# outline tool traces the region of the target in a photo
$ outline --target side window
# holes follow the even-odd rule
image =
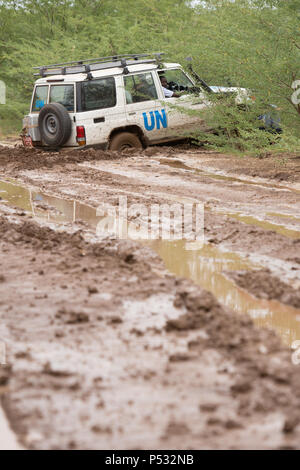
[[[59,103],[63,105],[69,112],[74,112],[74,86],[72,85],[52,85],[50,91],[50,97],[49,102],[52,103]]]
[[[124,79],[125,85],[126,103],[128,104],[146,101],[153,100],[158,98],[157,93],[152,74],[150,73],[142,73],[144,74],[139,74],[127,76]]]
[[[87,81],[81,84],[81,91],[82,111],[89,111],[106,108],[114,107],[116,104],[116,91],[115,80],[112,76],[107,78]]]
[[[38,86],[36,87],[32,106],[32,112],[38,112],[47,104],[48,92],[48,87],[47,85],[45,86]]]

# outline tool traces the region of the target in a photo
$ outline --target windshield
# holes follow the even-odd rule
[[[168,87],[170,90],[187,91],[193,91],[195,87],[194,83],[193,83],[181,69],[168,69],[159,72],[159,76],[163,76],[166,77],[168,83]]]

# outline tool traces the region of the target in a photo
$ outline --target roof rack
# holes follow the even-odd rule
[[[125,74],[129,73],[127,66],[148,63],[157,63],[160,67],[163,52],[158,53],[134,54],[116,55],[112,56],[68,62],[50,65],[46,65],[32,68],[35,70],[39,70],[39,72],[34,74],[34,76],[39,76],[43,77],[57,75],[63,75],[85,73],[87,74],[87,78],[92,78],[92,72],[95,71],[118,67],[123,69],[123,73]]]

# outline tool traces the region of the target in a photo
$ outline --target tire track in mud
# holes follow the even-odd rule
[[[51,173],[47,172],[46,175],[35,174],[26,172],[25,180],[35,184],[42,185],[44,179],[48,190],[67,197],[79,198],[92,205],[97,205],[104,200],[116,206],[118,191],[128,196],[128,203],[140,202],[148,205],[161,202],[162,197],[165,201],[177,198],[179,202],[186,197],[187,190],[183,191],[179,188],[173,188],[163,185],[163,192],[159,183],[146,184],[142,177],[137,180],[134,176],[134,170],[128,167],[129,163],[127,158],[124,170],[117,168],[111,173],[111,164],[108,162],[93,170],[90,163],[88,168],[72,168],[69,175],[64,174],[65,181],[58,184],[51,181]],[[227,245],[231,249],[249,252],[253,252],[247,245],[247,240],[253,243],[258,254],[268,256],[270,245],[274,245],[271,255],[290,263],[294,263],[291,270],[295,270],[298,258],[294,255],[297,248],[298,231],[296,221],[291,222],[295,224],[290,227],[268,221],[264,221],[264,217],[239,214],[235,206],[233,213],[232,208],[225,210],[214,199],[206,198],[206,231],[212,243]],[[295,239],[294,245],[284,239],[287,235]],[[199,201],[199,194],[195,193],[193,199]],[[191,189],[188,182],[188,193],[191,198]],[[273,232],[283,233],[283,237],[279,237]],[[251,226],[249,230],[245,227],[245,223]],[[71,195],[69,190],[70,187],[74,188]],[[119,160],[115,165],[123,165]],[[257,229],[261,224],[264,230]],[[244,223],[235,223],[235,220],[240,221]],[[239,244],[237,237],[242,238]],[[280,250],[274,248],[281,245]],[[168,172],[165,178],[170,178]],[[144,166],[151,167],[151,163]],[[87,187],[85,192],[84,188],[85,183]],[[140,196],[136,195],[140,190]],[[243,249],[245,239],[245,251]],[[256,243],[259,237],[260,242]],[[234,233],[238,236],[233,237]]]
[[[297,295],[292,288],[287,285],[285,289],[279,287],[267,290],[269,298],[282,299],[286,306],[271,301],[263,300],[256,300],[246,293],[247,284],[239,282],[243,290],[237,289],[235,273],[239,273],[239,281],[243,276],[247,279],[248,271],[261,269],[261,265],[250,261],[239,255],[221,249],[216,246],[208,244],[203,247],[191,250],[185,242],[169,242],[160,240],[145,243],[160,255],[164,262],[167,269],[172,273],[192,280],[213,293],[221,303],[228,306],[240,314],[250,313],[257,324],[271,326],[280,334],[286,344],[291,345],[300,335],[300,326],[297,320],[297,311],[287,305],[298,306],[295,302]],[[6,189],[6,197],[10,202],[30,211],[39,223],[51,223],[58,227],[64,223],[67,230],[82,229],[82,221],[93,230],[98,232],[97,224],[101,221],[101,217],[97,217],[97,209],[72,200],[65,200],[38,192],[28,190],[24,187],[10,183],[1,183],[0,190]],[[268,286],[268,280],[274,285],[270,272],[264,272],[264,285]],[[257,289],[253,290],[248,288],[253,294],[257,294]]]
[[[20,216],[2,216],[0,220],[1,268],[5,274],[1,284],[1,325],[5,324],[8,332],[7,339],[8,362],[13,367],[8,372],[8,392],[4,397],[4,406],[14,429],[25,446],[33,449],[162,448],[295,448],[299,447],[300,427],[300,386],[298,369],[291,364],[290,351],[282,346],[278,338],[269,330],[256,330],[249,318],[240,317],[222,307],[210,293],[186,280],[156,274],[163,268],[158,257],[135,242],[108,240],[92,244],[85,241],[80,234],[58,233]]]
[[[111,163],[105,153],[105,158],[100,167],[91,168],[90,162],[88,168],[68,165],[68,174],[56,172],[55,168],[42,174],[27,171],[25,179],[29,177],[29,181],[44,185],[55,194],[59,193],[64,197],[78,197],[85,199],[85,194],[89,194],[89,202],[93,205],[105,201],[116,203],[115,199],[116,193],[128,194],[128,198],[133,202],[160,203],[162,198],[166,201],[171,199],[181,201],[187,197],[180,195],[174,195],[174,190],[167,192],[170,188],[164,184],[162,192],[157,190],[161,188],[160,184],[155,183],[154,188],[142,182],[141,173],[141,164],[139,159],[127,157],[123,166],[123,160],[114,159],[115,165],[112,173]],[[227,215],[223,215],[219,209],[212,209],[210,205],[206,209],[206,236],[210,243],[217,246],[223,246],[232,251],[239,252],[242,256],[250,254],[253,263],[271,268],[277,275],[283,279],[287,276],[286,281],[296,286],[299,278],[297,263],[297,239],[289,241],[285,237],[271,231],[252,226],[253,219],[247,220],[249,227],[238,222],[245,217],[232,214],[238,221],[228,219]],[[294,333],[287,342],[291,344],[299,328],[296,318],[296,312],[288,312],[288,308],[282,307],[282,317],[286,311],[289,325],[293,324]],[[263,306],[251,310],[254,317],[259,316],[260,309],[265,318],[269,303],[265,302]],[[91,207],[89,211],[88,222],[96,226],[97,222]],[[269,313],[270,323],[273,324],[274,312],[281,308],[273,305]],[[88,208],[82,205],[83,213],[79,207],[78,216],[88,221],[83,212]],[[149,172],[154,171],[150,161],[145,164]],[[289,230],[284,231],[283,226],[278,226],[278,231],[289,235]],[[169,264],[171,271],[177,274],[181,271]],[[281,296],[289,303],[291,296]],[[227,302],[226,296],[222,295],[219,300]],[[247,306],[241,310],[249,309],[252,302],[247,302]],[[271,277],[265,272],[265,283]],[[170,176],[163,168],[163,175]],[[56,180],[60,177],[61,182],[56,185]],[[222,284],[228,284],[223,276]],[[167,264],[168,260],[159,250]],[[187,273],[187,277],[192,277],[192,273]],[[278,298],[276,292],[274,292],[274,299]],[[101,159],[102,152],[96,155]],[[74,213],[72,208],[66,212]],[[297,232],[295,230],[291,233],[296,236]],[[82,159],[76,153],[76,159]],[[155,170],[157,170],[157,161],[155,161]],[[68,189],[73,188],[72,195]],[[242,288],[247,289],[245,282]],[[63,158],[56,155],[55,159]],[[287,291],[291,288],[287,284]],[[101,194],[104,187],[105,193]],[[68,162],[70,156],[66,156]],[[244,276],[247,280],[247,272]],[[180,254],[177,249],[176,255]],[[217,225],[218,230],[214,230]],[[294,280],[290,280],[291,275]],[[272,228],[276,227],[273,223]]]
[[[18,211],[1,219],[2,268],[6,273],[1,318],[10,326],[9,359],[13,366],[9,379],[10,392],[5,399],[5,407],[15,430],[27,447],[34,448],[173,448],[273,448],[298,447],[300,417],[295,413],[300,397],[298,368],[291,365],[290,350],[284,349],[270,331],[254,329],[249,318],[238,317],[218,304],[212,295],[187,281],[166,277],[160,261],[135,242],[104,241],[98,245],[90,245],[77,235],[52,232],[29,221],[24,213]],[[147,187],[150,202],[162,200],[151,192],[151,185],[140,186],[139,181],[123,181],[115,175],[105,176],[98,170],[91,174],[76,164],[83,159],[82,155],[69,156],[47,155],[45,163],[38,154],[38,161],[17,162],[17,171],[13,161],[7,162],[15,176],[55,194],[64,194],[68,185],[75,189],[68,202],[72,210],[72,197],[91,202],[90,210],[100,202],[109,199],[116,190],[129,188],[131,200],[144,199]],[[221,246],[225,239],[237,249],[240,245],[233,232],[243,224],[208,213],[210,237],[220,236],[212,231],[223,220],[222,236],[213,243]],[[294,242],[272,232],[273,255],[284,260],[295,255]],[[60,216],[51,198],[34,201],[35,210],[54,218]],[[259,252],[259,241],[254,245],[253,228],[248,226],[249,246]],[[94,153],[99,160],[120,157]],[[254,235],[266,235],[266,230],[257,228]],[[16,274],[26,270],[26,282]],[[93,185],[94,194],[90,196],[91,186],[84,190],[85,183]],[[168,197],[174,196],[174,188],[168,188]],[[99,197],[104,183],[109,189]],[[71,209],[69,229],[74,224]],[[24,167],[31,168],[30,173],[24,173]],[[51,180],[44,172],[45,164]],[[54,182],[52,178],[61,178],[61,182]],[[81,226],[83,234],[89,230]]]

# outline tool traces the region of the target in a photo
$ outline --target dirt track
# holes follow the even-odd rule
[[[23,446],[35,448],[299,448],[300,426],[300,368],[291,364],[291,350],[283,345],[300,339],[299,305],[300,267],[300,156],[264,156],[260,159],[243,159],[182,147],[149,149],[142,153],[117,154],[92,150],[54,154],[0,147],[1,245],[1,314],[0,337],[5,339],[9,367],[0,368],[4,409]],[[96,207],[105,202],[117,207],[120,195],[127,196],[128,204],[141,203],[148,207],[156,203],[199,201],[205,204],[205,245],[201,250],[187,251],[181,242],[148,242],[149,247],[134,241],[94,237],[98,221]],[[249,312],[257,325],[271,327],[281,334],[282,341],[269,329],[257,329],[245,314]]]

